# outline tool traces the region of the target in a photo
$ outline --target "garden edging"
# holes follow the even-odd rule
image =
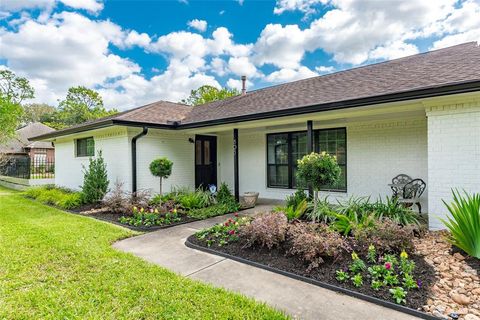
[[[427,313],[404,306],[380,299],[357,292],[344,288],[299,275],[249,260],[222,252],[217,251],[213,249],[197,245],[191,242],[190,237],[185,240],[185,245],[189,248],[212,254],[226,258],[245,264],[273,272],[293,279],[298,280],[331,290],[345,294],[349,296],[361,299],[375,304],[401,312],[427,320],[438,320],[439,318]]]

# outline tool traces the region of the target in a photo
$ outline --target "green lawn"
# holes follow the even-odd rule
[[[0,188],[0,319],[196,319],[280,319],[284,317],[281,313],[245,297],[187,279],[128,254],[119,252],[110,247],[112,242],[133,235],[131,231],[92,219],[73,215],[25,199],[18,194]]]

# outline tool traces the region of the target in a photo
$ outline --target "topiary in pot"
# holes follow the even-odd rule
[[[167,178],[171,175],[173,164],[174,163],[165,157],[163,157],[154,160],[151,162],[149,167],[152,174],[152,175],[156,176],[160,178],[160,186],[159,193],[161,196],[162,192],[162,179],[166,179]]]
[[[306,184],[311,184],[314,191],[314,213],[317,209],[318,197],[318,193],[322,187],[336,183],[340,177],[341,170],[337,162],[336,157],[323,152],[321,154],[312,152],[311,154],[305,155],[302,159],[298,160],[297,178],[302,182]],[[315,222],[315,217],[313,214],[313,222]]]

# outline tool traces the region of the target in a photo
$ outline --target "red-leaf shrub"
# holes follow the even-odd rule
[[[289,242],[291,246],[287,253],[293,255],[299,256],[303,260],[309,263],[307,270],[309,272],[317,267],[324,262],[324,258],[330,257],[336,259],[341,253],[349,250],[348,245],[343,237],[338,233],[329,229],[325,225],[301,223],[291,224],[287,233]]]
[[[390,253],[401,253],[403,250],[411,254],[414,250],[413,240],[414,236],[414,229],[410,226],[402,226],[388,219],[385,219],[380,221],[376,221],[372,227],[358,228],[353,231],[353,235],[359,252],[366,253],[370,245],[373,245],[379,254]]]
[[[288,227],[286,215],[279,213],[267,213],[257,217],[249,224],[240,229],[240,238],[245,241],[244,247],[250,247],[257,245],[271,249],[276,246],[285,241],[286,232]]]

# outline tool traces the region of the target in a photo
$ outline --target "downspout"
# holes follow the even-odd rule
[[[137,191],[137,155],[136,144],[138,139],[144,136],[148,133],[148,128],[144,126],[142,132],[132,138],[131,146],[132,148],[131,152],[132,162],[132,193],[136,193]]]

